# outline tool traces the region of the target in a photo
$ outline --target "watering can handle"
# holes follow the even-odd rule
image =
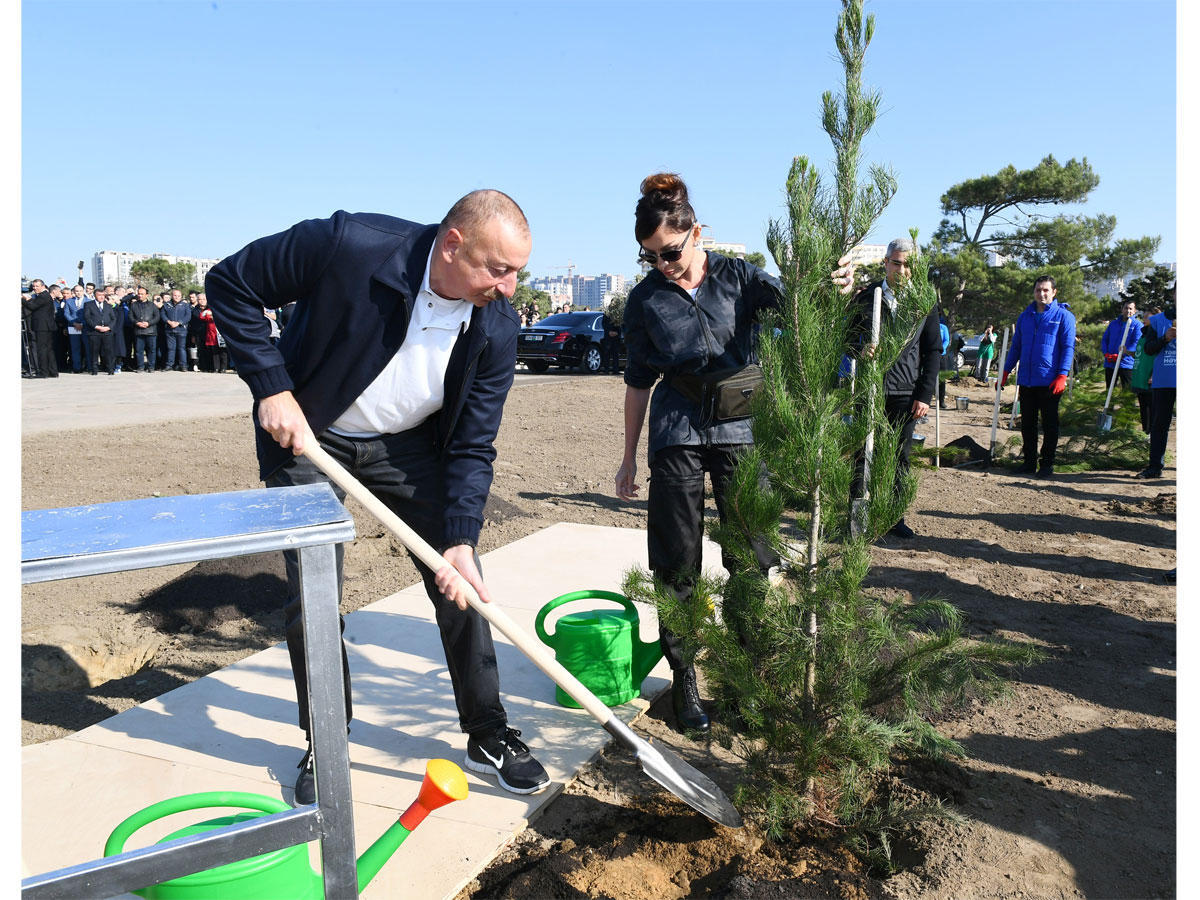
[[[553,639],[557,633],[551,634],[546,631],[544,626],[545,620],[549,613],[558,607],[570,602],[583,599],[600,600],[606,600],[623,606],[631,615],[637,616],[637,610],[630,599],[619,593],[597,590],[582,590],[563,595],[548,602],[539,610],[534,623],[535,631],[544,644],[553,646]]]
[[[105,844],[104,855],[109,856],[121,853],[127,840],[138,830],[148,824],[169,815],[194,809],[222,807],[257,810],[267,813],[279,813],[292,808],[282,800],[248,792],[213,791],[187,794],[160,801],[137,812],[125,819],[113,830]]]

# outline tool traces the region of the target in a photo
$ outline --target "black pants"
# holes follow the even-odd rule
[[[600,345],[602,357],[601,370],[616,373],[619,367],[619,340],[616,338],[606,338],[601,339]]]
[[[97,332],[90,333],[89,354],[89,373],[96,373],[98,369],[98,363],[102,357],[107,372],[111,373],[115,372],[116,359],[113,347],[114,341],[112,332]]]
[[[38,376],[45,377],[57,377],[59,372],[54,350],[54,342],[55,332],[49,331],[31,331],[34,357],[33,361]]]
[[[1151,429],[1151,413],[1152,403],[1151,392],[1148,390],[1135,390],[1139,406],[1139,411],[1141,426],[1144,433],[1149,434]]]
[[[1105,367],[1105,389],[1108,390],[1114,373],[1116,371],[1118,380],[1121,386],[1127,390],[1132,390],[1132,384],[1131,380],[1132,374],[1132,368],[1119,368],[1115,366],[1110,368]],[[1117,388],[1113,388],[1114,392]]]
[[[1152,388],[1151,395],[1150,459],[1149,468],[1159,470],[1163,468],[1169,431],[1174,412],[1177,388]]]
[[[647,521],[648,553],[649,566],[654,575],[674,588],[681,596],[690,593],[701,570],[705,492],[705,472],[709,474],[720,520],[726,522],[725,493],[743,445],[708,446],[672,446],[656,452],[650,466]],[[677,636],[660,625],[660,644],[671,669],[683,668],[691,663],[685,656]],[[751,538],[758,563],[763,572],[779,563],[779,557],[762,543]],[[732,572],[735,561],[722,553],[723,565]],[[760,473],[760,483],[766,486],[768,475],[765,469]]]
[[[442,542],[444,499],[441,463],[435,444],[434,420],[406,432],[369,439],[350,439],[326,431],[320,437],[320,445],[426,541],[437,548]],[[495,729],[508,721],[499,697],[498,671],[489,622],[472,609],[461,611],[439,593],[434,581],[434,573],[413,556],[434,609],[463,731],[467,733]],[[298,553],[284,550],[289,595],[285,609],[286,636],[299,703],[299,726],[309,735],[309,713],[307,705],[307,678],[302,629]],[[306,457],[294,457],[266,481],[268,487],[329,481]],[[348,721],[352,714],[349,671],[343,644],[343,676]],[[339,596],[341,591],[343,549],[340,544],[336,549]],[[344,500],[344,492],[334,485],[335,493]]]
[[[897,463],[894,489],[898,495],[910,468],[911,439],[916,424],[912,414],[912,397],[908,395],[887,395],[885,399],[885,414],[890,425],[901,428],[897,452]],[[855,465],[850,494],[852,500],[862,498],[865,487],[865,457],[860,451],[855,457]]]
[[[1039,418],[1041,422],[1042,440],[1040,462],[1043,467],[1054,465],[1059,434],[1059,406],[1062,394],[1054,395],[1049,386],[1019,386],[1018,393],[1020,408],[1024,461],[1027,466],[1037,466],[1039,459],[1038,446]]]

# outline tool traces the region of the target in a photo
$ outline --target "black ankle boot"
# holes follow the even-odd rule
[[[709,731],[710,719],[702,707],[698,691],[695,669],[691,666],[674,671],[672,692],[673,706],[679,731]]]

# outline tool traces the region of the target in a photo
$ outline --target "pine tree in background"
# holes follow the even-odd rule
[[[851,336],[852,299],[839,293],[829,277],[841,256],[865,236],[897,189],[892,174],[874,165],[865,184],[858,184],[862,140],[874,122],[880,98],[861,89],[863,61],[875,18],[862,16],[862,0],[844,0],[835,38],[845,71],[844,95],[823,94],[823,125],[836,149],[835,183],[827,190],[807,157],[796,157],[787,178],[788,219],[771,225],[767,242],[781,272],[785,298],[776,320],[764,328],[760,351],[766,382],[754,405],[755,447],[743,456],[726,497],[727,522],[709,532],[735,562],[729,579],[700,578],[694,603],[682,603],[644,572],[629,573],[624,590],[632,598],[657,603],[662,621],[699,655],[697,660],[718,708],[718,736],[745,760],[745,777],[734,794],[738,805],[777,838],[808,822],[843,828],[865,853],[887,864],[889,830],[921,810],[899,808],[877,791],[896,753],[938,756],[963,752],[929,723],[930,714],[966,697],[996,691],[1003,668],[1035,658],[1029,647],[967,639],[959,612],[944,600],[882,601],[861,589],[870,565],[869,545],[900,519],[915,490],[914,477],[895,490],[898,431],[884,416],[883,377],[936,300],[923,260],[912,258],[912,277],[871,358],[861,358],[854,378],[837,378]],[[851,536],[849,495],[855,459],[871,432],[875,437],[860,531]],[[769,577],[757,567],[751,536],[772,544],[786,564]],[[705,616],[706,599],[720,599],[721,617]]]

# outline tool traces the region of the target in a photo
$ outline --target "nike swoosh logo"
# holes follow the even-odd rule
[[[480,751],[484,757],[498,769],[502,767],[504,758],[503,752],[498,758],[492,756],[484,749],[480,747]]]

